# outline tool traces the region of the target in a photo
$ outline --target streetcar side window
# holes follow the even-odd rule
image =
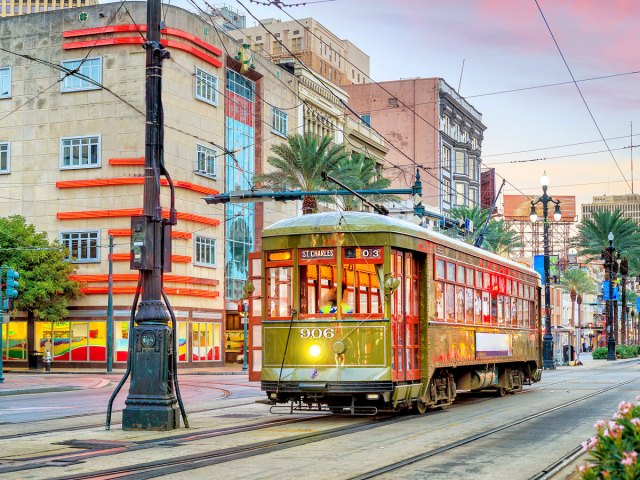
[[[292,267],[288,266],[266,268],[267,292],[267,307],[268,305],[267,318],[280,319],[289,318],[292,306]]]

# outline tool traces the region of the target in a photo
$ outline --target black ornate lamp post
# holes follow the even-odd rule
[[[607,361],[616,361],[614,327],[613,322],[614,314],[613,310],[614,306],[613,295],[614,265],[616,261],[615,255],[616,251],[613,245],[614,235],[611,231],[608,235],[609,246],[601,253],[605,261],[605,267],[608,283],[608,290],[607,311],[606,324],[607,346],[608,350],[607,355]]]
[[[541,179],[541,183],[543,190],[543,195],[536,200],[531,202],[530,220],[534,223],[537,219],[536,205],[541,203],[543,208],[543,222],[544,267],[545,302],[544,315],[544,322],[545,330],[543,338],[543,369],[555,369],[555,365],[553,355],[553,337],[551,333],[550,302],[550,276],[549,274],[550,266],[548,204],[552,202],[555,206],[554,211],[554,220],[559,221],[561,218],[560,201],[554,199],[546,193],[549,183],[549,179],[545,171]]]

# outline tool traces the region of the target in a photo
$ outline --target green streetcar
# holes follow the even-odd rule
[[[301,216],[276,223],[263,231],[262,253],[252,254],[251,273],[256,290],[250,300],[250,379],[260,380],[270,405],[284,403],[293,409],[327,409],[339,413],[362,414],[412,409],[422,413],[429,408],[451,405],[458,391],[493,389],[501,395],[521,389],[524,385],[541,380],[540,276],[528,267],[402,220],[368,213],[334,212]]]

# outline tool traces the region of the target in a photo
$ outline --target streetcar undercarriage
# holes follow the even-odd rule
[[[507,364],[476,365],[464,367],[440,368],[435,372],[426,388],[419,382],[262,382],[262,389],[266,391],[268,399],[264,403],[272,404],[272,413],[288,413],[329,411],[335,414],[362,415],[371,415],[411,410],[417,413],[424,413],[430,409],[445,408],[453,403],[458,392],[492,390],[500,397],[521,390],[524,386],[540,380],[541,371],[534,364],[524,363]]]

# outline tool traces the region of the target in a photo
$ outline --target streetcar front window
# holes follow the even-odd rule
[[[381,288],[383,276],[382,247],[345,247],[342,252],[342,262],[337,262],[336,250],[327,248],[303,249],[299,250],[299,277],[300,313],[301,317],[327,316],[342,318],[382,316],[383,302],[383,292]]]

